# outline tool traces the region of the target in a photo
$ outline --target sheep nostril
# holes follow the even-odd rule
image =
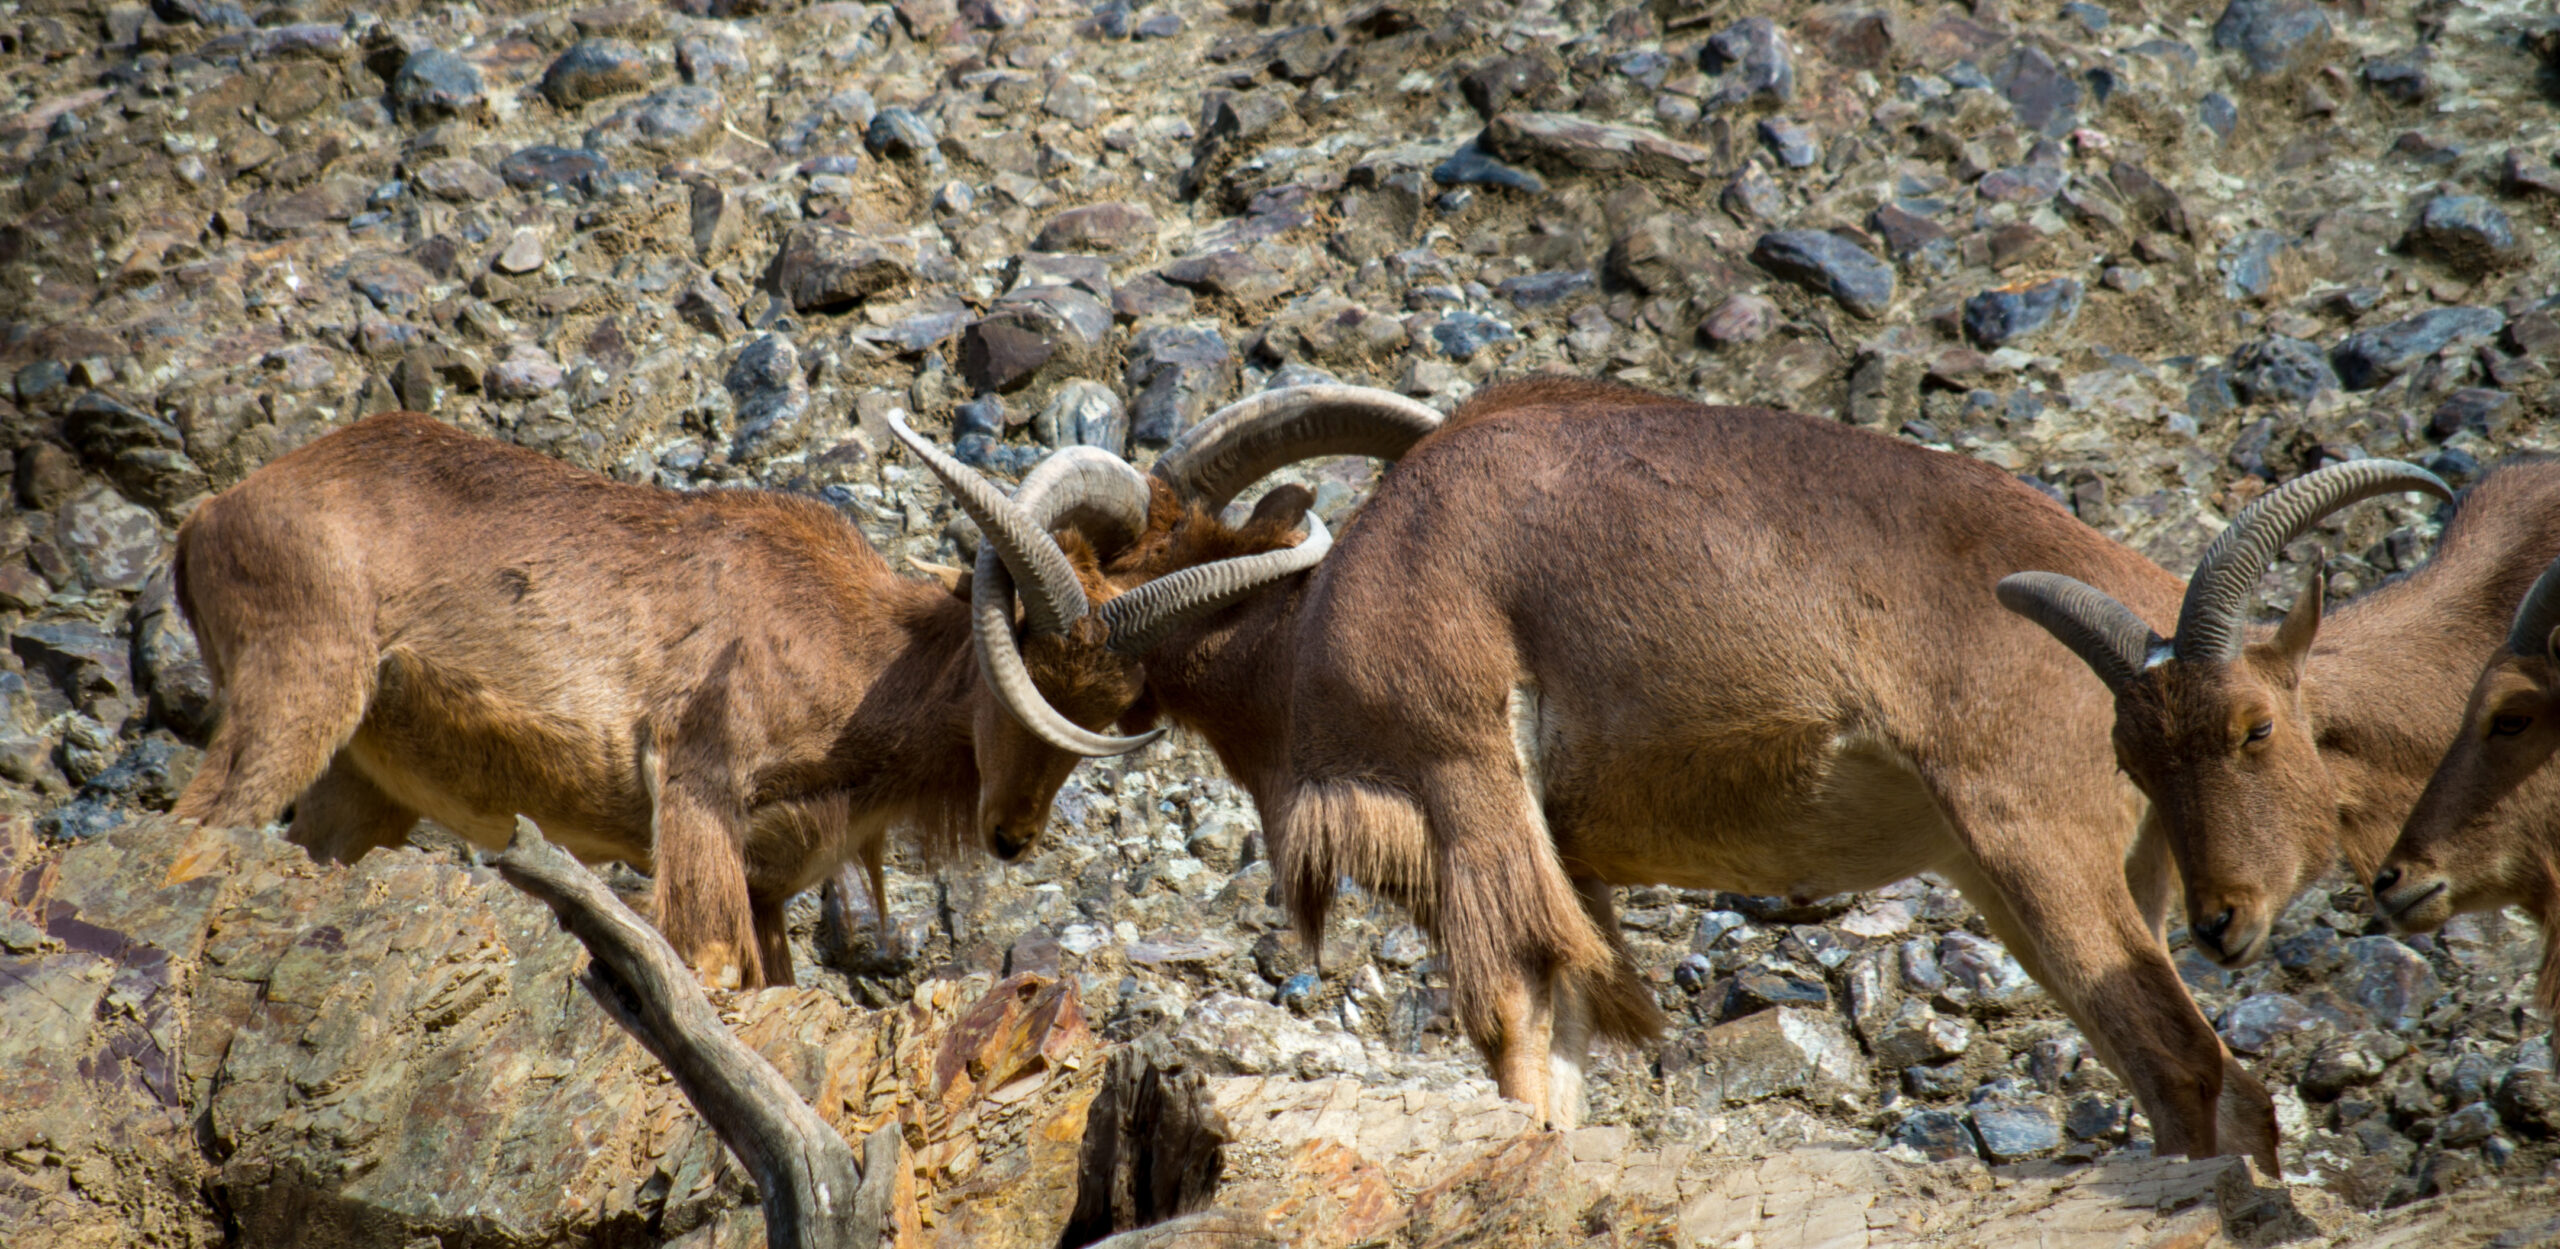
[[[2216,950],[2223,949],[2223,939],[2235,917],[2233,908],[2227,908],[2209,921],[2191,925],[2191,931],[2200,941]]]
[[[2391,891],[2400,881],[2402,873],[2396,868],[2385,868],[2374,876],[2371,887],[2372,893],[2378,897]]]

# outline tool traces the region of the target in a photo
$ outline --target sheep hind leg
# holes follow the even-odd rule
[[[267,647],[231,662],[221,719],[209,743],[203,763],[181,794],[172,815],[218,827],[262,825],[274,819],[325,775],[362,720],[376,686],[371,657],[351,641],[330,642],[308,641],[289,656]]]
[[[296,802],[286,839],[302,847],[320,862],[353,863],[372,849],[397,845],[404,841],[419,819],[417,812],[398,803],[355,768],[343,751],[323,774]]]
[[[1558,857],[1544,814],[1530,795],[1518,762],[1506,741],[1498,753],[1448,763],[1427,779],[1422,804],[1437,854],[1431,923],[1450,968],[1452,1004],[1459,1021],[1485,1054],[1503,1094],[1528,1104],[1541,1123],[1570,1126],[1579,1113],[1581,1062],[1591,1033],[1587,985],[1611,978],[1617,960],[1606,930]],[[1557,1098],[1558,1053],[1570,1057],[1570,1105]],[[1606,913],[1605,891],[1597,904]]]
[[[1562,1125],[1553,1095],[1556,997],[1552,977],[1534,978],[1523,974],[1485,988],[1484,996],[1499,1021],[1498,1028],[1468,1027],[1468,1031],[1491,1070],[1500,1096],[1525,1104],[1538,1125],[1571,1127],[1571,1112]]]

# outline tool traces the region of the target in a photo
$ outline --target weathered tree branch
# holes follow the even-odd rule
[[[1060,1249],[1074,1249],[1205,1209],[1214,1197],[1224,1167],[1224,1145],[1233,1137],[1199,1073],[1163,1061],[1145,1045],[1134,1045],[1113,1055],[1102,1086],[1089,1110],[1080,1163],[1078,1200],[1059,1241]]]
[[[634,914],[582,864],[546,840],[531,820],[519,816],[515,838],[493,863],[511,883],[549,905],[565,928],[587,946],[598,970],[630,999],[652,1047],[660,1054],[697,1111],[757,1179],[766,1220],[768,1244],[776,1249],[878,1249],[885,1227],[896,1141],[884,1149],[865,1143],[878,1173],[866,1191],[863,1168],[846,1142],[797,1094],[774,1067],[730,1032],[710,1005],[690,968],[658,931]]]

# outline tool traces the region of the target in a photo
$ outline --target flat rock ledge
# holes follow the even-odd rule
[[[764,1243],[752,1186],[585,970],[585,950],[491,871],[416,849],[376,854],[352,868],[321,868],[270,834],[145,821],[56,852],[16,818],[0,820],[0,1225],[26,1246],[750,1246]],[[1678,1141],[1640,1142],[1625,1125],[1534,1132],[1523,1110],[1480,1089],[1373,1088],[1356,1081],[1230,1076],[1206,1086],[1232,1135],[1212,1217],[1155,1244],[1229,1243],[1239,1219],[1290,1245],[1983,1245],[2194,1246],[2269,1243],[2412,1245],[2560,1235],[2560,1186],[2539,1202],[2513,1192],[2454,1194],[2371,1217],[2346,1212],[2322,1191],[2267,1183],[2240,1160],[2118,1160],[2093,1166],[1916,1164],[1850,1142],[1817,1140],[1744,1158]],[[908,1002],[873,1012],[814,988],[717,997],[727,1021],[850,1139],[898,1125],[897,1246],[1052,1247],[1074,1209],[1086,1119],[1115,1048],[1089,1030],[1073,981],[980,975],[925,979]]]

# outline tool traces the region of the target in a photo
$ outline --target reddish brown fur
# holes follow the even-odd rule
[[[2560,747],[2560,650],[2547,643],[2540,654],[2520,655],[2501,646],[2472,687],[2459,730],[2412,810],[2402,834],[2373,879],[2376,906],[2403,931],[2430,932],[2457,914],[2521,905],[2543,929],[2543,954],[2535,998],[2546,1017],[2560,1017],[2560,772],[2548,764]]]
[[[898,577],[844,519],[815,501],[755,491],[683,493],[617,483],[411,413],[372,417],[278,460],[197,510],[178,535],[178,591],[224,702],[224,714],[177,814],[223,824],[261,823],[294,804],[291,837],[325,859],[349,860],[400,839],[425,815],[485,845],[502,845],[520,811],[585,859],[622,858],[658,876],[660,926],[708,979],[752,985],[790,982],[781,906],[851,857],[876,866],[891,822],[918,827],[928,848],[958,846],[974,829],[1002,853],[1029,846],[1075,758],[1033,739],[980,683],[968,626],[967,590]],[[1125,716],[1142,691],[1137,663],[1108,653],[1090,615],[1071,636],[1026,638],[1024,656],[1042,691],[1067,717],[1094,728]],[[1120,556],[1106,575],[1080,534],[1059,537],[1096,602],[1169,570],[1152,559],[1267,540],[1170,509],[1149,553]]]
[[[2155,804],[2186,885],[2188,917],[2206,923],[2198,947],[2234,966],[2259,957],[2274,920],[2294,897],[2341,857],[2368,881],[2407,820],[2444,747],[2464,722],[2463,695],[2486,660],[2501,649],[2511,615],[2527,586],[2560,551],[2560,460],[2522,460],[2497,466],[2463,495],[2431,560],[2319,619],[2317,586],[2308,589],[2284,627],[2256,629],[2239,662],[2227,665],[2167,661],[2142,674],[2117,700],[2115,740],[2119,761]],[[2266,736],[2251,742],[2250,728],[2264,723]]]
[[[1629,963],[1608,907],[1608,885],[1654,882],[1804,896],[1875,887],[1926,869],[1954,879],[2141,1097],[2167,1151],[2245,1150],[2273,1162],[2272,1103],[2234,1062],[2185,992],[2157,935],[2170,878],[2158,843],[2136,831],[2140,800],[2112,769],[2104,688],[2072,655],[1994,600],[1996,581],[2019,568],[2053,568],[2103,587],[2161,626],[2179,602],[2180,582],[1990,466],[1801,416],[1710,407],[1592,382],[1540,379],[1488,389],[1402,458],[1320,567],[1174,634],[1148,661],[1149,695],[1166,714],[1204,734],[1263,810],[1279,881],[1302,926],[1318,927],[1343,874],[1413,906],[1450,967],[1452,1006],[1510,1094],[1569,1121],[1573,1069],[1588,1033],[1640,1040],[1660,1025],[1651,990]]]

